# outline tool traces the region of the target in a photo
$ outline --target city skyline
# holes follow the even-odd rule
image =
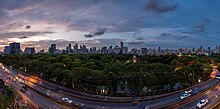
[[[119,45],[119,41],[123,41],[125,46],[129,48],[159,48],[157,47],[176,49],[180,47],[187,48],[198,47],[202,46],[206,48],[208,47],[215,48],[215,46],[220,44],[219,32],[218,32],[220,16],[218,13],[220,1],[218,0],[213,0],[212,2],[204,0],[199,1],[159,0],[139,0],[135,1],[131,0],[114,0],[110,1],[104,0],[66,0],[62,1],[58,0],[24,0],[20,1],[14,0],[9,1],[7,0],[2,0],[0,3],[0,20],[1,26],[0,39],[0,51],[3,51],[4,46],[5,46],[12,42],[20,42],[23,50],[27,47],[35,47],[37,51],[48,48],[53,43],[57,44],[60,48],[65,48],[69,43],[73,44],[76,43],[90,47],[96,46],[96,47],[100,48],[104,46]]]
[[[81,45],[77,43],[73,44],[75,45],[68,44],[65,49],[61,49],[55,44],[54,43],[49,46],[48,49],[42,49],[38,51],[35,50],[35,47],[25,47],[25,49],[23,51],[21,48],[21,44],[16,42],[10,43],[6,46],[4,48],[3,54],[58,54],[56,55],[61,54],[123,54],[150,55],[154,55],[158,56],[160,55],[175,54],[180,56],[185,55],[205,55],[209,56],[213,54],[220,54],[220,44],[218,47],[216,44],[215,48],[213,48],[209,47],[205,48],[202,46],[201,46],[197,48],[196,47],[190,48],[184,48],[180,47],[177,49],[172,49],[159,47],[155,49],[156,48],[148,48],[144,47],[140,48],[130,48],[126,46],[124,46],[124,41],[123,43],[121,40],[120,45],[118,45],[112,46],[114,45],[99,47],[101,48],[95,47],[88,47],[85,45]]]

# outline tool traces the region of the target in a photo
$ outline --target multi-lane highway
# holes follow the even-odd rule
[[[19,71],[15,69],[11,68],[7,66],[4,66],[5,69],[7,69],[8,73],[14,76],[14,77],[19,75],[17,74],[21,74],[25,79],[26,77],[25,84],[26,84],[35,90],[50,97],[55,99],[60,102],[63,102],[62,98],[68,98],[72,100],[74,105],[78,104],[84,107],[91,108],[121,108],[128,109],[130,108],[135,109],[139,108],[140,104],[146,106],[150,108],[162,108],[167,106],[171,104],[175,104],[181,102],[180,96],[185,92],[180,92],[172,94],[168,96],[160,97],[153,99],[148,99],[149,97],[126,98],[125,100],[120,100],[115,97],[105,97],[92,95],[76,91],[62,87],[46,82],[40,79],[35,78],[29,75],[23,73],[19,73]],[[192,89],[193,92],[191,94],[193,95],[183,100],[187,100],[192,96],[198,96],[196,99],[192,100],[181,106],[178,108],[195,108],[196,105],[199,101],[200,100],[204,98],[208,98],[210,102],[216,98],[215,94],[219,93],[220,89],[216,85],[218,84],[215,79],[213,79],[200,85],[193,88]],[[217,87],[213,89],[212,89],[206,93],[203,92],[205,91],[211,87]],[[132,101],[138,101],[137,105],[132,104]],[[44,101],[45,97],[44,100],[42,97],[41,101]],[[38,93],[30,92],[31,93],[36,94]],[[3,74],[7,76],[7,73]],[[201,93],[199,96],[197,95]]]
[[[220,87],[218,86],[214,88],[214,89],[206,91],[203,95],[195,99],[194,99],[190,102],[183,105],[178,108],[179,109],[197,109],[196,105],[201,101],[199,100],[206,99],[208,100],[208,103],[210,103],[216,99],[218,96],[219,98],[220,91]]]
[[[2,76],[4,81],[7,82],[8,85],[20,95],[21,95],[25,102],[30,103],[33,107],[31,108],[47,109],[67,109],[67,107],[61,105],[46,98],[33,91],[29,89],[28,89],[24,92],[22,92],[20,91],[24,85],[21,83],[17,81],[14,81],[14,77],[10,75],[5,71],[1,69],[0,68],[0,73]],[[32,96],[33,95],[35,96]]]

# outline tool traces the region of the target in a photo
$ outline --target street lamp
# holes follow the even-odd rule
[[[66,73],[68,72],[65,71],[65,84],[67,87],[67,74]],[[64,64],[64,69],[66,70],[66,64]]]

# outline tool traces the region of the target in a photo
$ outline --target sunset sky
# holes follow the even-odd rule
[[[209,46],[213,48],[217,45],[220,45],[220,0],[0,0],[0,50],[11,42],[21,42],[22,49],[27,46],[36,47],[38,50],[43,49],[48,49],[51,43],[55,43],[60,49],[66,47],[70,42],[73,46],[77,41],[80,44],[84,44],[89,47],[94,46],[99,47],[113,45],[119,45],[120,41],[124,41],[126,46],[130,48],[138,48],[142,47],[153,48],[157,48],[160,46],[163,48],[172,48],[177,49],[178,47],[189,48],[202,46],[207,47]]]

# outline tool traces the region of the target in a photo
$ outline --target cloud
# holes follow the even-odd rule
[[[162,1],[164,0],[148,0],[150,1],[146,3],[144,7],[145,12],[146,11],[150,11],[160,15],[160,14],[170,12],[176,10],[176,9],[178,6],[178,4],[170,5],[164,5],[166,4]]]
[[[144,41],[132,41],[127,43],[129,44],[127,45],[139,45],[144,44]]]
[[[28,25],[24,28],[29,29],[32,27],[29,25]]]
[[[203,20],[198,24],[189,28],[189,29],[184,30],[180,33],[187,34],[193,34],[198,33],[205,32],[207,27],[209,23],[210,23],[212,22],[208,19],[205,19]]]
[[[90,38],[96,36],[100,36],[104,34],[107,29],[105,28],[97,28],[95,32],[91,32],[88,34],[83,35],[87,38]]]
[[[209,19],[204,19],[201,23],[193,27],[192,26],[192,31],[197,32],[204,32],[206,30],[206,26],[211,22]]]
[[[137,40],[144,40],[145,38],[146,37],[139,36],[134,38]]]
[[[55,32],[47,31],[40,31],[36,32],[30,31],[22,31],[18,32],[8,32],[0,33],[0,35],[1,39],[10,38],[21,38],[19,39],[27,38],[27,36],[36,36],[43,35],[52,34]]]

